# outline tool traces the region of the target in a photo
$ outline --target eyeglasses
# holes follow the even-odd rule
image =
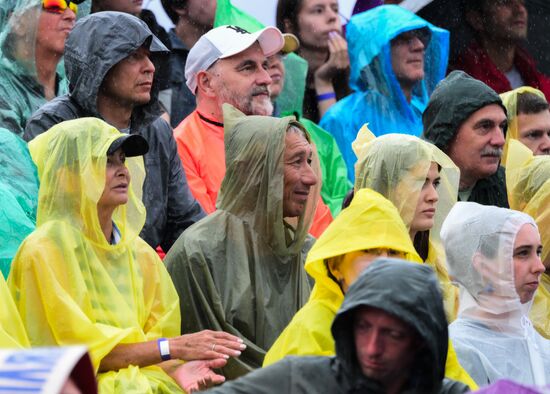
[[[42,6],[43,10],[47,11],[47,12],[59,14],[63,14],[68,7],[71,10],[76,14],[78,10],[77,4],[70,1],[62,0],[42,0]]]
[[[420,40],[424,47],[427,47],[431,39],[431,31],[427,28],[418,29],[409,31],[402,33],[390,41],[392,46],[396,46],[405,45],[410,46],[414,41],[416,39]]]

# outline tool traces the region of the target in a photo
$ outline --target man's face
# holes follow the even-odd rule
[[[525,39],[527,35],[528,14],[525,5],[525,0],[485,0],[483,11],[481,26],[481,30],[485,32],[488,37],[510,41],[516,41]]]
[[[110,69],[102,83],[100,90],[106,96],[114,99],[122,105],[127,106],[134,106],[147,104],[151,98],[150,94],[154,75],[155,68],[149,57],[150,53],[148,49],[141,47],[126,58],[122,60]]]
[[[398,81],[403,84],[411,85],[423,79],[424,77],[424,56],[426,46],[429,40],[429,36],[423,28],[402,33],[391,41],[391,51],[392,67],[395,75]]]
[[[385,387],[390,386],[408,377],[411,364],[417,352],[418,343],[411,327],[406,324],[399,319],[379,309],[370,307],[363,307],[355,311],[353,328],[357,358],[363,374],[368,378],[378,381]]]
[[[225,59],[221,59],[210,68],[209,72],[212,76],[212,86],[217,94],[217,98],[220,109],[223,103],[229,103],[247,115],[261,115],[268,116],[272,114],[273,110],[273,106],[270,99],[270,86],[272,82],[268,72],[268,61],[259,44],[256,43],[248,49],[240,53]]]
[[[273,55],[268,58],[268,72],[272,80],[272,83],[270,87],[271,95],[271,99],[274,100],[279,96],[284,86],[285,70],[283,59],[283,55],[280,53]]]
[[[138,16],[141,13],[143,0],[94,0],[94,3],[97,3],[99,10],[104,11],[116,11],[130,14]]]
[[[538,287],[541,274],[544,272],[545,268],[541,261],[541,257],[542,247],[539,233],[533,225],[529,224],[524,224],[520,229],[516,236],[514,243],[513,255],[514,273],[514,279],[516,291],[520,298],[520,303],[526,303],[532,299]]]
[[[545,110],[541,112],[532,114],[518,114],[518,140],[532,150],[535,155],[546,155],[550,154],[550,110]]]
[[[47,11],[43,9],[40,14],[36,39],[37,51],[48,52],[52,52],[59,56],[63,55],[65,45],[65,41],[68,35],[74,26],[76,18],[75,14],[70,8],[66,8],[62,14]]]
[[[491,104],[480,109],[473,113],[460,127],[454,139],[450,144],[447,154],[459,168],[461,172],[461,184],[465,178],[474,183],[480,179],[486,178],[495,173],[499,167],[500,159],[505,140],[504,137],[504,130],[507,124],[506,116],[503,109],[498,104]]]
[[[310,194],[310,188],[317,183],[317,177],[311,166],[312,152],[312,148],[310,144],[302,134],[292,130],[286,133],[285,140],[284,163],[283,217],[295,217],[299,216],[303,213]]]
[[[188,0],[185,2],[184,9],[186,10],[187,18],[192,21],[193,21],[195,25],[206,27],[210,29],[213,27],[214,22],[217,3],[217,0]]]

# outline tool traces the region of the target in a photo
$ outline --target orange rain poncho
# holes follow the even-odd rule
[[[543,246],[541,259],[547,268],[547,272],[542,275],[539,287],[535,295],[534,302],[530,312],[530,317],[534,326],[541,335],[550,340],[550,276],[548,270],[550,263],[550,156],[534,156],[532,151],[519,142],[512,140],[508,148],[508,159],[506,163],[506,177],[509,202],[512,209],[521,211],[533,217],[540,230],[541,240]]]
[[[226,172],[226,165],[224,147],[224,130],[223,125],[206,118],[196,110],[174,129],[174,133],[180,158],[184,167],[189,186],[193,195],[209,215],[216,210],[216,203],[221,184]],[[309,231],[314,237],[319,237],[333,219],[328,207],[319,199],[312,224]]]
[[[30,152],[37,166],[40,183],[36,230],[25,239],[13,261],[9,284],[14,299],[33,346],[58,346],[84,344],[88,346],[93,364],[97,372],[101,361],[118,344],[142,342],[179,335],[180,321],[178,296],[165,268],[155,252],[138,235],[145,221],[145,209],[140,199],[144,176],[143,159],[139,157],[127,158],[126,163],[132,178],[128,195],[128,203],[120,206],[114,211],[112,219],[121,233],[120,243],[112,245],[107,242],[99,223],[97,204],[105,186],[107,157],[106,153],[111,143],[122,135],[118,130],[95,118],[83,118],[58,124],[29,143]],[[98,380],[100,393],[158,392],[180,392],[179,386],[158,366],[130,367],[98,374]]]

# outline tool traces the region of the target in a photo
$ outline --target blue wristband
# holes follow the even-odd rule
[[[161,358],[164,361],[170,360],[171,358],[168,339],[164,338],[160,338],[157,340],[157,344]]]
[[[318,102],[331,99],[335,99],[336,98],[336,94],[333,92],[329,92],[331,93],[327,93],[321,94],[316,96],[316,98]]]

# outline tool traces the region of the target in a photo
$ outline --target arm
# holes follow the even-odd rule
[[[5,100],[0,95],[0,126],[23,138],[23,125],[21,124],[22,120],[15,109]]]
[[[318,101],[318,107],[320,119],[324,115],[329,108],[337,101],[333,84],[333,80],[337,75],[340,72],[349,68],[349,60],[346,40],[339,34],[334,32],[330,33],[328,42],[329,48],[329,60],[316,70],[314,77],[314,83],[317,96],[318,95],[330,95],[334,94],[334,98],[329,98]]]

